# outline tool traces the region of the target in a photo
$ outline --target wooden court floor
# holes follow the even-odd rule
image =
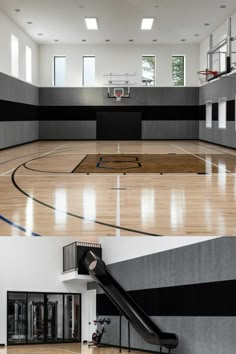
[[[99,236],[140,236],[145,235],[156,236],[189,236],[193,235],[216,236],[236,236],[236,150],[197,141],[51,141],[40,141],[0,151],[0,236],[77,236],[82,241],[95,242]],[[71,173],[85,157],[91,155],[111,155],[119,158],[123,154],[135,156],[150,155],[159,155],[162,162],[168,169],[154,173],[126,173],[122,170],[114,173],[96,173],[96,169],[91,173]]]
[[[88,348],[88,345],[84,345],[80,343],[70,343],[66,344],[34,345],[20,346],[9,346],[2,349],[0,347],[0,354],[119,354],[119,348],[110,347],[96,348]],[[128,353],[128,350],[122,348],[122,353]],[[141,352],[131,350],[131,353],[137,354]]]

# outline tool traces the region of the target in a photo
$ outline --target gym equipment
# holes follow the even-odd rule
[[[91,251],[88,251],[84,256],[84,262],[91,276],[102,289],[118,309],[122,315],[124,315],[143,339],[147,342],[154,345],[159,345],[162,350],[162,347],[167,348],[170,354],[171,349],[177,348],[179,342],[177,334],[171,333],[163,332],[136,303],[131,296],[127,294],[127,293],[113,277],[108,271],[104,262]],[[120,344],[121,342],[121,329],[120,331]]]
[[[109,318],[102,318],[104,319],[95,320],[93,321],[95,325],[101,324],[101,330],[99,331],[97,327],[97,331],[92,334],[92,343],[91,343],[87,346],[91,347],[95,347],[94,346],[98,347],[99,345],[101,348],[101,340],[103,335],[105,331],[105,327],[104,324],[105,322],[108,326],[111,322],[111,319]]]

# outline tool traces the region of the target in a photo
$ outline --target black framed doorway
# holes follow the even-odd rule
[[[97,128],[97,140],[141,140],[142,112],[134,112],[114,111],[109,112],[96,112]]]
[[[7,345],[32,344],[55,343],[66,342],[81,342],[81,294],[77,293],[48,293],[34,292],[17,292],[7,291]]]

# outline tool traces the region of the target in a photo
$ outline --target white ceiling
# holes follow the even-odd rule
[[[153,39],[158,39],[157,43],[182,43],[180,39],[186,39],[186,43],[196,43],[201,41],[230,15],[236,10],[236,0],[0,0],[0,7],[12,20],[38,43],[53,43],[56,38],[61,43],[79,44],[85,38],[89,44],[96,44],[106,43],[107,38],[113,43],[129,43],[129,39],[134,39],[134,43],[143,44],[148,44],[153,43]],[[99,26],[99,31],[88,31],[85,26],[84,17],[97,17]],[[154,25],[152,31],[140,31],[142,17],[155,17]],[[224,9],[218,8],[223,4],[228,6]],[[15,9],[21,9],[21,12],[15,12]],[[208,27],[204,26],[204,23],[210,23]],[[43,33],[43,36],[38,36],[38,33]],[[199,34],[198,38],[193,35]],[[30,21],[31,25],[26,23]]]

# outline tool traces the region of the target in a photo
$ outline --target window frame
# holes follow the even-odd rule
[[[212,122],[213,120],[212,121],[213,116],[212,118],[213,110],[212,112],[213,104],[212,100],[209,100],[205,102],[206,111],[205,112],[205,127],[208,129],[212,129]],[[207,107],[211,106],[209,107],[211,107],[211,112],[210,121],[209,122],[208,120],[208,112]],[[209,126],[208,124],[210,122]]]
[[[15,34],[11,33],[11,75],[16,78],[20,78],[19,77],[20,72],[19,71],[20,67],[19,62],[20,46],[19,39]],[[14,58],[14,53],[15,55],[13,48],[13,39],[17,45],[17,58]],[[17,66],[15,68],[13,64],[13,63],[15,64],[16,62]]]
[[[220,97],[218,100],[218,129],[227,129],[227,98],[225,97]],[[220,119],[220,103],[223,102],[225,107],[224,116],[223,126],[222,127],[222,123]]]
[[[54,55],[53,60],[53,87],[65,87],[65,85],[63,86],[56,86],[56,58],[65,58],[65,79],[66,77],[66,55]]]
[[[82,87],[95,87],[96,85],[96,56],[94,55],[87,54],[89,55],[83,55],[82,58]],[[94,75],[95,73],[94,78],[94,85],[92,86],[85,86],[84,81],[84,58],[94,58]]]
[[[25,47],[25,71],[26,69],[25,73],[25,77],[26,81],[27,82],[31,84],[32,82],[33,75],[32,70],[32,63],[33,65],[32,56],[32,48],[27,45]],[[29,48],[30,58],[30,75],[28,78],[28,73],[27,69],[28,65],[27,60],[27,51]]]
[[[186,55],[184,54],[172,54],[171,61],[171,65],[172,81],[172,86],[175,87],[185,87],[186,85]],[[173,57],[183,57],[184,59],[184,81],[183,79],[184,84],[182,85],[174,85],[173,76]]]
[[[157,80],[156,69],[156,64],[157,60],[156,59],[156,55],[154,54],[142,54],[141,63],[141,67],[142,71],[141,73],[142,87],[155,87],[156,85]],[[146,85],[143,84],[143,57],[154,57],[155,61],[154,76],[154,84],[150,86]]]

